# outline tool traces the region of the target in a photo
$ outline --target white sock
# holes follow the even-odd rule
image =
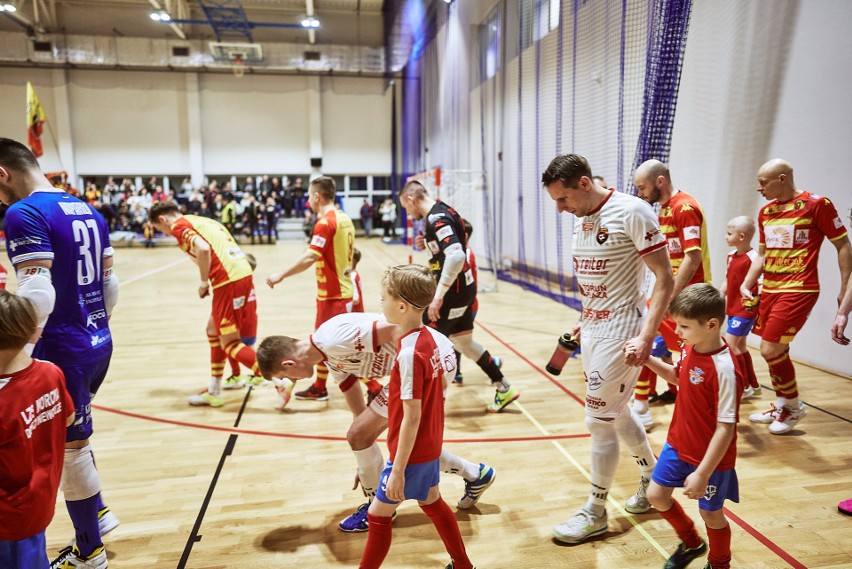
[[[649,407],[648,400],[642,400],[634,399],[632,408],[636,413],[643,414],[649,411]]]
[[[784,406],[787,405],[788,400],[785,398],[781,396],[776,396],[776,401],[775,408],[779,410]]]
[[[211,377],[208,389],[208,393],[211,395],[216,396],[220,394],[221,388],[222,377]]]
[[[591,466],[590,471],[592,488],[584,508],[598,518],[605,513],[605,506],[607,498],[617,467],[619,456],[619,442],[615,427],[611,421],[605,421],[586,416],[586,423],[592,436],[591,453]]]
[[[377,444],[373,443],[374,444],[366,449],[354,451],[353,453],[356,459],[358,476],[365,496],[371,500],[375,496],[382,470],[384,466],[384,461],[381,450]]]
[[[442,449],[440,457],[440,470],[445,473],[461,475],[467,481],[472,482],[476,481],[480,475],[480,466]]]
[[[797,397],[795,398],[789,398],[785,399],[785,401],[784,405],[790,408],[795,411],[799,411],[799,398]]]
[[[646,432],[637,415],[628,408],[625,408],[621,415],[614,420],[615,429],[619,437],[629,449],[644,478],[650,479],[657,461],[655,457],[648,441]]]

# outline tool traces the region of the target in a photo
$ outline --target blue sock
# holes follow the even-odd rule
[[[103,545],[101,540],[98,523],[98,504],[100,500],[100,492],[96,495],[86,499],[77,501],[70,501],[66,500],[66,506],[75,529],[76,545],[80,552],[81,556],[86,557]]]
[[[99,513],[102,510],[106,507],[103,501],[101,493],[96,494],[97,500],[97,509]]]

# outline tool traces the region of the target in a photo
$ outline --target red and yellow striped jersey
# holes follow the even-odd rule
[[[348,275],[348,271],[352,265],[355,233],[353,222],[344,212],[332,208],[318,220],[314,228],[309,250],[318,257],[315,263],[317,286],[317,300],[351,299],[353,295],[352,281]]]
[[[227,229],[217,221],[208,218],[192,215],[184,215],[176,221],[170,228],[171,233],[178,241],[179,246],[195,260],[192,250],[192,242],[196,237],[204,240],[209,246],[211,250],[211,263],[209,277],[213,290],[230,282],[235,282],[252,274],[252,270],[244,254]]]
[[[659,215],[660,228],[666,239],[673,273],[676,277],[685,257],[685,253],[692,250],[700,250],[702,261],[689,281],[686,286],[697,283],[711,283],[709,247],[707,240],[707,230],[702,208],[693,196],[682,191],[677,191],[661,208]]]
[[[761,209],[758,216],[759,242],[765,249],[763,292],[768,293],[795,292],[819,292],[818,267],[818,255],[824,236],[833,241],[842,238],[848,233],[830,199],[805,191],[786,202],[772,201]]]

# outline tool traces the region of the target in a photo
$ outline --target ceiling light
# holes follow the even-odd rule
[[[158,11],[160,12],[155,12],[150,14],[150,18],[155,21],[168,22],[171,20],[171,16],[167,12],[163,11]]]
[[[0,4],[0,12],[4,11],[12,13],[16,12],[16,8],[14,5],[10,4]]]
[[[301,26],[304,28],[319,28],[320,24],[319,20],[312,16],[307,16],[301,20]]]
[[[158,13],[152,13],[149,15],[150,19],[151,19],[155,21],[160,21],[160,14]]]

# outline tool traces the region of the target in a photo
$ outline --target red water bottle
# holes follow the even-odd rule
[[[545,368],[547,372],[555,376],[559,375],[567,361],[579,347],[579,342],[569,333],[565,333],[559,338],[557,347]]]

